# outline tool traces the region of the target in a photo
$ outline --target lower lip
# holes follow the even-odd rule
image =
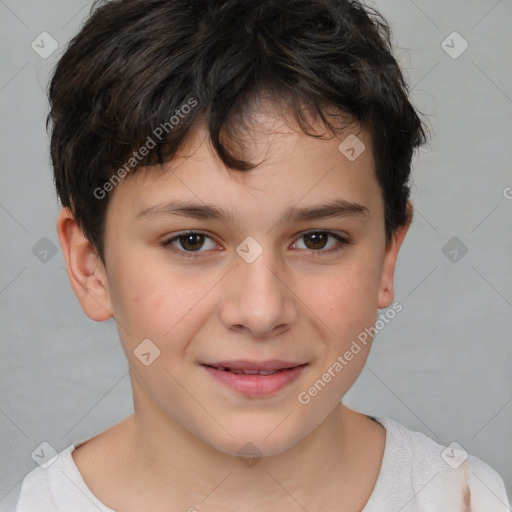
[[[262,396],[270,395],[279,391],[297,379],[307,365],[303,365],[283,370],[271,375],[254,375],[238,374],[223,370],[218,370],[212,367],[202,365],[215,379],[235,390],[245,395]]]

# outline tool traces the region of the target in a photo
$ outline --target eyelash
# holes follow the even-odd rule
[[[317,257],[336,253],[342,250],[347,245],[352,243],[349,239],[333,232],[319,230],[302,233],[298,240],[308,235],[315,234],[325,234],[334,238],[339,242],[336,245],[326,250],[319,249],[317,250],[310,249],[307,251],[311,252],[313,257]],[[177,234],[162,243],[163,246],[185,257],[199,257],[200,253],[205,252],[200,250],[196,251],[188,251],[180,249],[177,249],[171,245],[173,242],[189,235],[202,235],[213,240],[208,234],[200,231],[186,231]]]

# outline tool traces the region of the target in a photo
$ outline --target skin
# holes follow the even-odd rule
[[[203,128],[198,128],[175,160],[165,165],[165,172],[144,169],[122,181],[112,193],[106,217],[105,261],[104,265],[67,210],[63,208],[58,218],[58,230],[71,284],[87,316],[100,322],[114,316],[129,365],[134,398],[134,414],[76,449],[73,458],[90,490],[107,506],[123,512],[146,510],[194,510],[256,511],[281,509],[319,511],[343,502],[346,511],[361,511],[370,496],[380,470],[385,440],[384,427],[339,402],[361,373],[370,349],[371,341],[305,406],[298,401],[298,393],[308,390],[348,348],[360,332],[376,323],[378,308],[387,308],[393,303],[393,276],[398,252],[409,225],[397,229],[388,245],[385,239],[383,198],[376,177],[368,132],[355,128],[329,140],[310,137],[295,130],[268,109],[255,116],[245,158],[263,163],[247,173],[226,170],[214,152]],[[217,382],[199,363],[229,359],[280,359],[308,364],[296,381],[269,397],[247,397]],[[178,199],[211,204],[232,212],[232,220],[196,219],[161,214],[136,218],[140,211]],[[340,199],[361,204],[367,213],[296,222],[279,222],[286,208],[312,206]],[[366,150],[352,163],[339,152],[338,145],[351,132],[364,142]],[[253,263],[246,263],[235,250],[248,235],[254,238],[264,251]],[[133,353],[143,339],[151,339],[161,354],[147,367]],[[339,242],[331,236],[322,244],[303,235],[327,231],[346,236],[351,241],[336,252],[325,253]],[[236,455],[248,441],[264,456],[248,467]],[[163,242],[185,230],[200,230],[212,238],[176,241],[169,247]],[[186,257],[189,246],[200,248],[195,257]]]

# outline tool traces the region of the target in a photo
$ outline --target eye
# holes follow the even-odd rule
[[[306,241],[306,250],[311,250],[313,256],[319,256],[336,252],[344,248],[344,246],[349,244],[350,242],[347,238],[336,233],[325,231],[312,231],[301,235],[300,240]],[[335,240],[330,246],[326,245],[329,239],[330,238]],[[327,249],[324,248],[327,246]]]
[[[217,245],[210,236],[205,233],[194,231],[186,231],[173,236],[165,241],[162,245],[186,257],[195,257],[206,250],[211,249],[215,249]],[[349,239],[336,233],[327,231],[312,231],[301,235],[299,239],[306,241],[306,245],[305,249],[310,251],[314,257],[333,253],[340,251],[347,245],[351,243]],[[204,247],[205,240],[210,240],[210,247]],[[333,241],[330,246],[327,243],[330,237]],[[297,246],[297,242],[292,245]],[[205,249],[202,252],[201,248]]]
[[[205,251],[199,251],[204,244],[206,238],[212,242],[212,246],[206,249],[215,248],[216,245],[210,237],[204,233],[192,231],[180,233],[170,238],[163,243],[164,247],[168,247],[174,251],[179,252],[186,256],[195,256],[195,253]],[[181,249],[176,247],[175,242],[181,246]]]

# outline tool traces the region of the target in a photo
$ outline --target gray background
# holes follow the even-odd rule
[[[503,477],[512,496],[512,271],[512,217],[511,126],[512,99],[510,62],[512,7],[510,0],[433,1],[387,0],[375,3],[392,24],[397,54],[410,82],[414,104],[429,117],[433,135],[432,142],[415,160],[412,185],[416,216],[399,258],[396,281],[396,300],[403,304],[403,310],[378,336],[364,371],[344,402],[365,413],[391,417],[445,445],[455,441],[496,469]],[[2,143],[0,209],[2,266],[0,280],[2,340],[0,414],[0,511],[13,510],[24,475],[36,466],[30,454],[44,440],[58,451],[113,424],[133,412],[127,367],[113,322],[98,324],[85,317],[68,283],[61,253],[43,255],[42,249],[58,245],[55,224],[58,207],[53,188],[45,128],[47,105],[44,91],[51,68],[88,12],[90,3],[79,0],[52,1],[0,0],[2,56],[0,91]],[[50,33],[60,46],[48,59],[42,59],[30,46],[42,31]],[[440,45],[455,30],[470,44],[459,58],[449,56]],[[452,53],[462,48],[458,39],[448,38]],[[455,236],[457,245],[444,247]],[[469,251],[461,258],[463,246]]]

